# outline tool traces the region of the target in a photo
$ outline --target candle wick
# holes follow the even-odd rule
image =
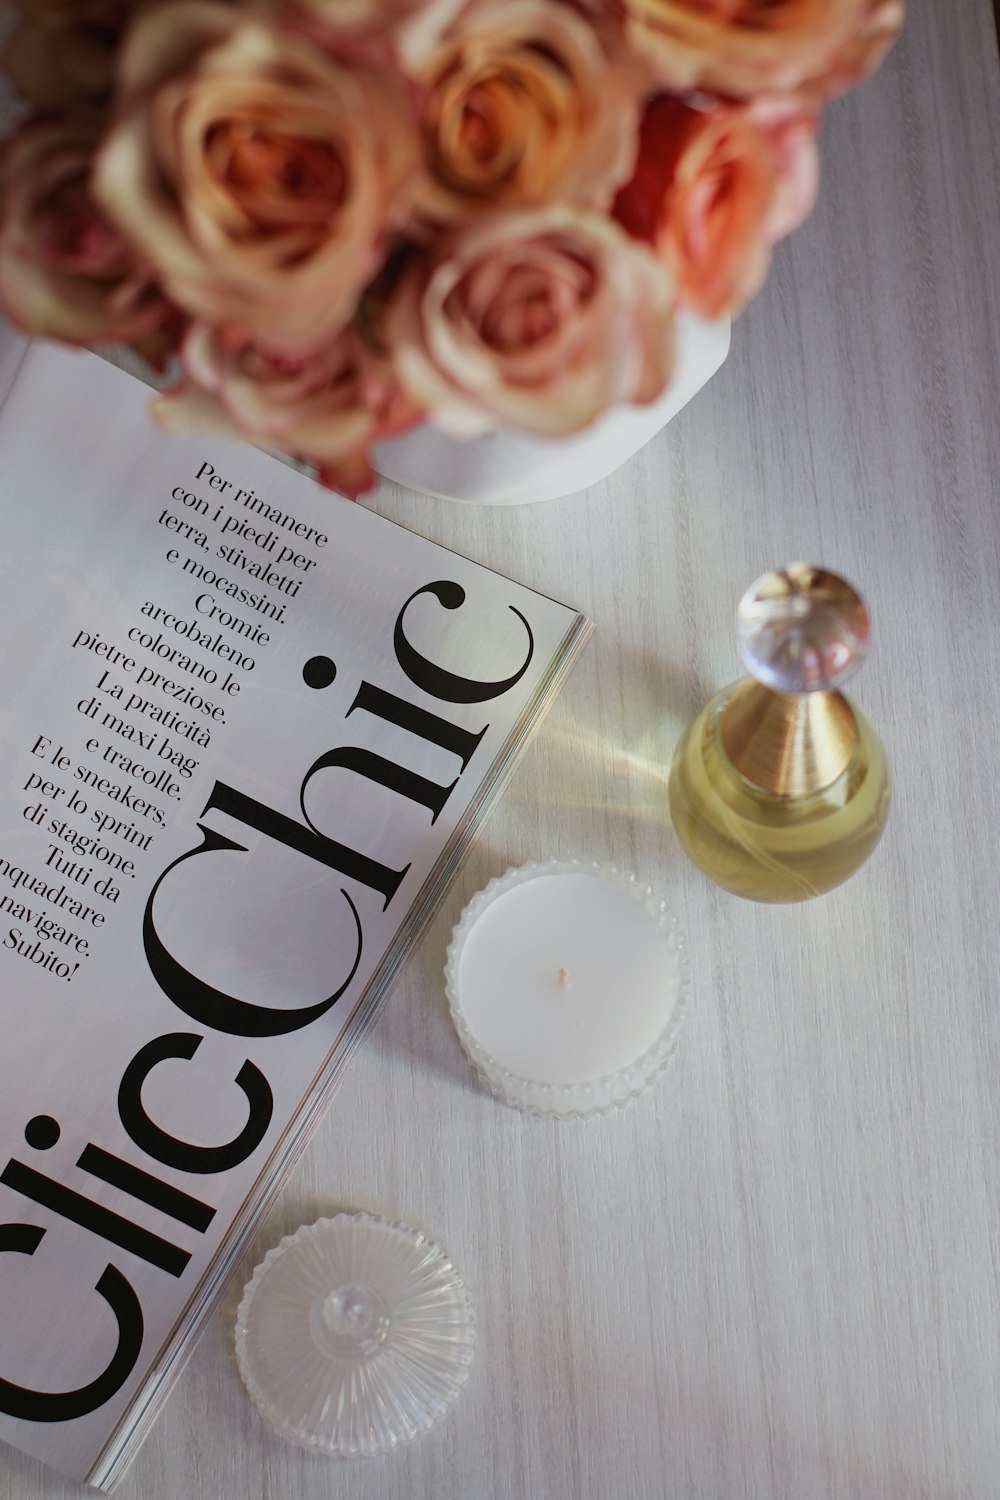
[[[569,972],[566,968],[560,968],[558,975],[558,985],[560,989],[568,989],[571,985],[572,981]]]

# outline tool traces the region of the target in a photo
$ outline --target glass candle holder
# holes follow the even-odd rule
[[[468,1292],[445,1251],[415,1227],[367,1213],[345,1213],[304,1226],[269,1252],[247,1284],[236,1318],[236,1356],[245,1387],[261,1413],[283,1436],[314,1451],[342,1458],[369,1457],[388,1451],[428,1430],[449,1408],[468,1377],[475,1345],[475,1320]]]
[[[575,861],[533,863],[492,880],[467,906],[453,932],[445,968],[446,990],[455,1027],[472,1065],[495,1094],[510,1104],[537,1114],[579,1118],[602,1113],[640,1093],[661,1070],[671,1054],[686,1009],[687,969],[682,941],[663,901],[648,887],[615,866]]]

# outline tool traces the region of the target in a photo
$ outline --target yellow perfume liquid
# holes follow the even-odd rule
[[[721,720],[731,692],[729,688],[712,699],[690,724],[677,748],[669,779],[669,804],[674,827],[687,853],[718,885],[748,899],[775,903],[801,901],[829,891],[850,877],[872,853],[885,827],[890,801],[889,776],[881,743],[865,716],[853,706],[858,738],[847,766],[833,783],[803,795],[784,796],[752,786],[733,766],[722,743]]]
[[[870,635],[864,602],[844,580],[825,570],[801,563],[760,578],[744,596],[737,613],[738,647],[751,675],[712,698],[689,725],[676,750],[669,777],[669,806],[676,832],[687,853],[717,884],[745,898],[769,902],[794,902],[820,895],[847,880],[872,853],[886,824],[890,800],[889,776],[882,746],[867,718],[838,690],[864,660]]]

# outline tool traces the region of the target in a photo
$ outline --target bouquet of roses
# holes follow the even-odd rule
[[[33,111],[0,150],[0,304],[25,331],[88,346],[123,341],[161,369],[177,363],[180,383],[155,402],[162,423],[240,435],[308,462],[324,482],[354,495],[371,482],[371,445],[424,420],[458,437],[506,426],[553,437],[577,432],[614,404],[651,402],[670,380],[678,306],[709,318],[738,310],[764,280],[773,244],[802,221],[814,201],[819,171],[815,136],[824,100],[867,75],[888,48],[902,20],[903,0],[21,0],[1,65]]]

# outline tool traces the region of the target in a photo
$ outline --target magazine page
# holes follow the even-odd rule
[[[575,612],[334,496],[251,446],[158,433],[147,414],[148,389],[95,357],[9,339],[0,352],[0,622],[0,991],[4,1018],[0,1215],[0,1436],[76,1477],[110,1487],[141,1438],[254,1221],[284,1172],[532,726],[589,630]]]

